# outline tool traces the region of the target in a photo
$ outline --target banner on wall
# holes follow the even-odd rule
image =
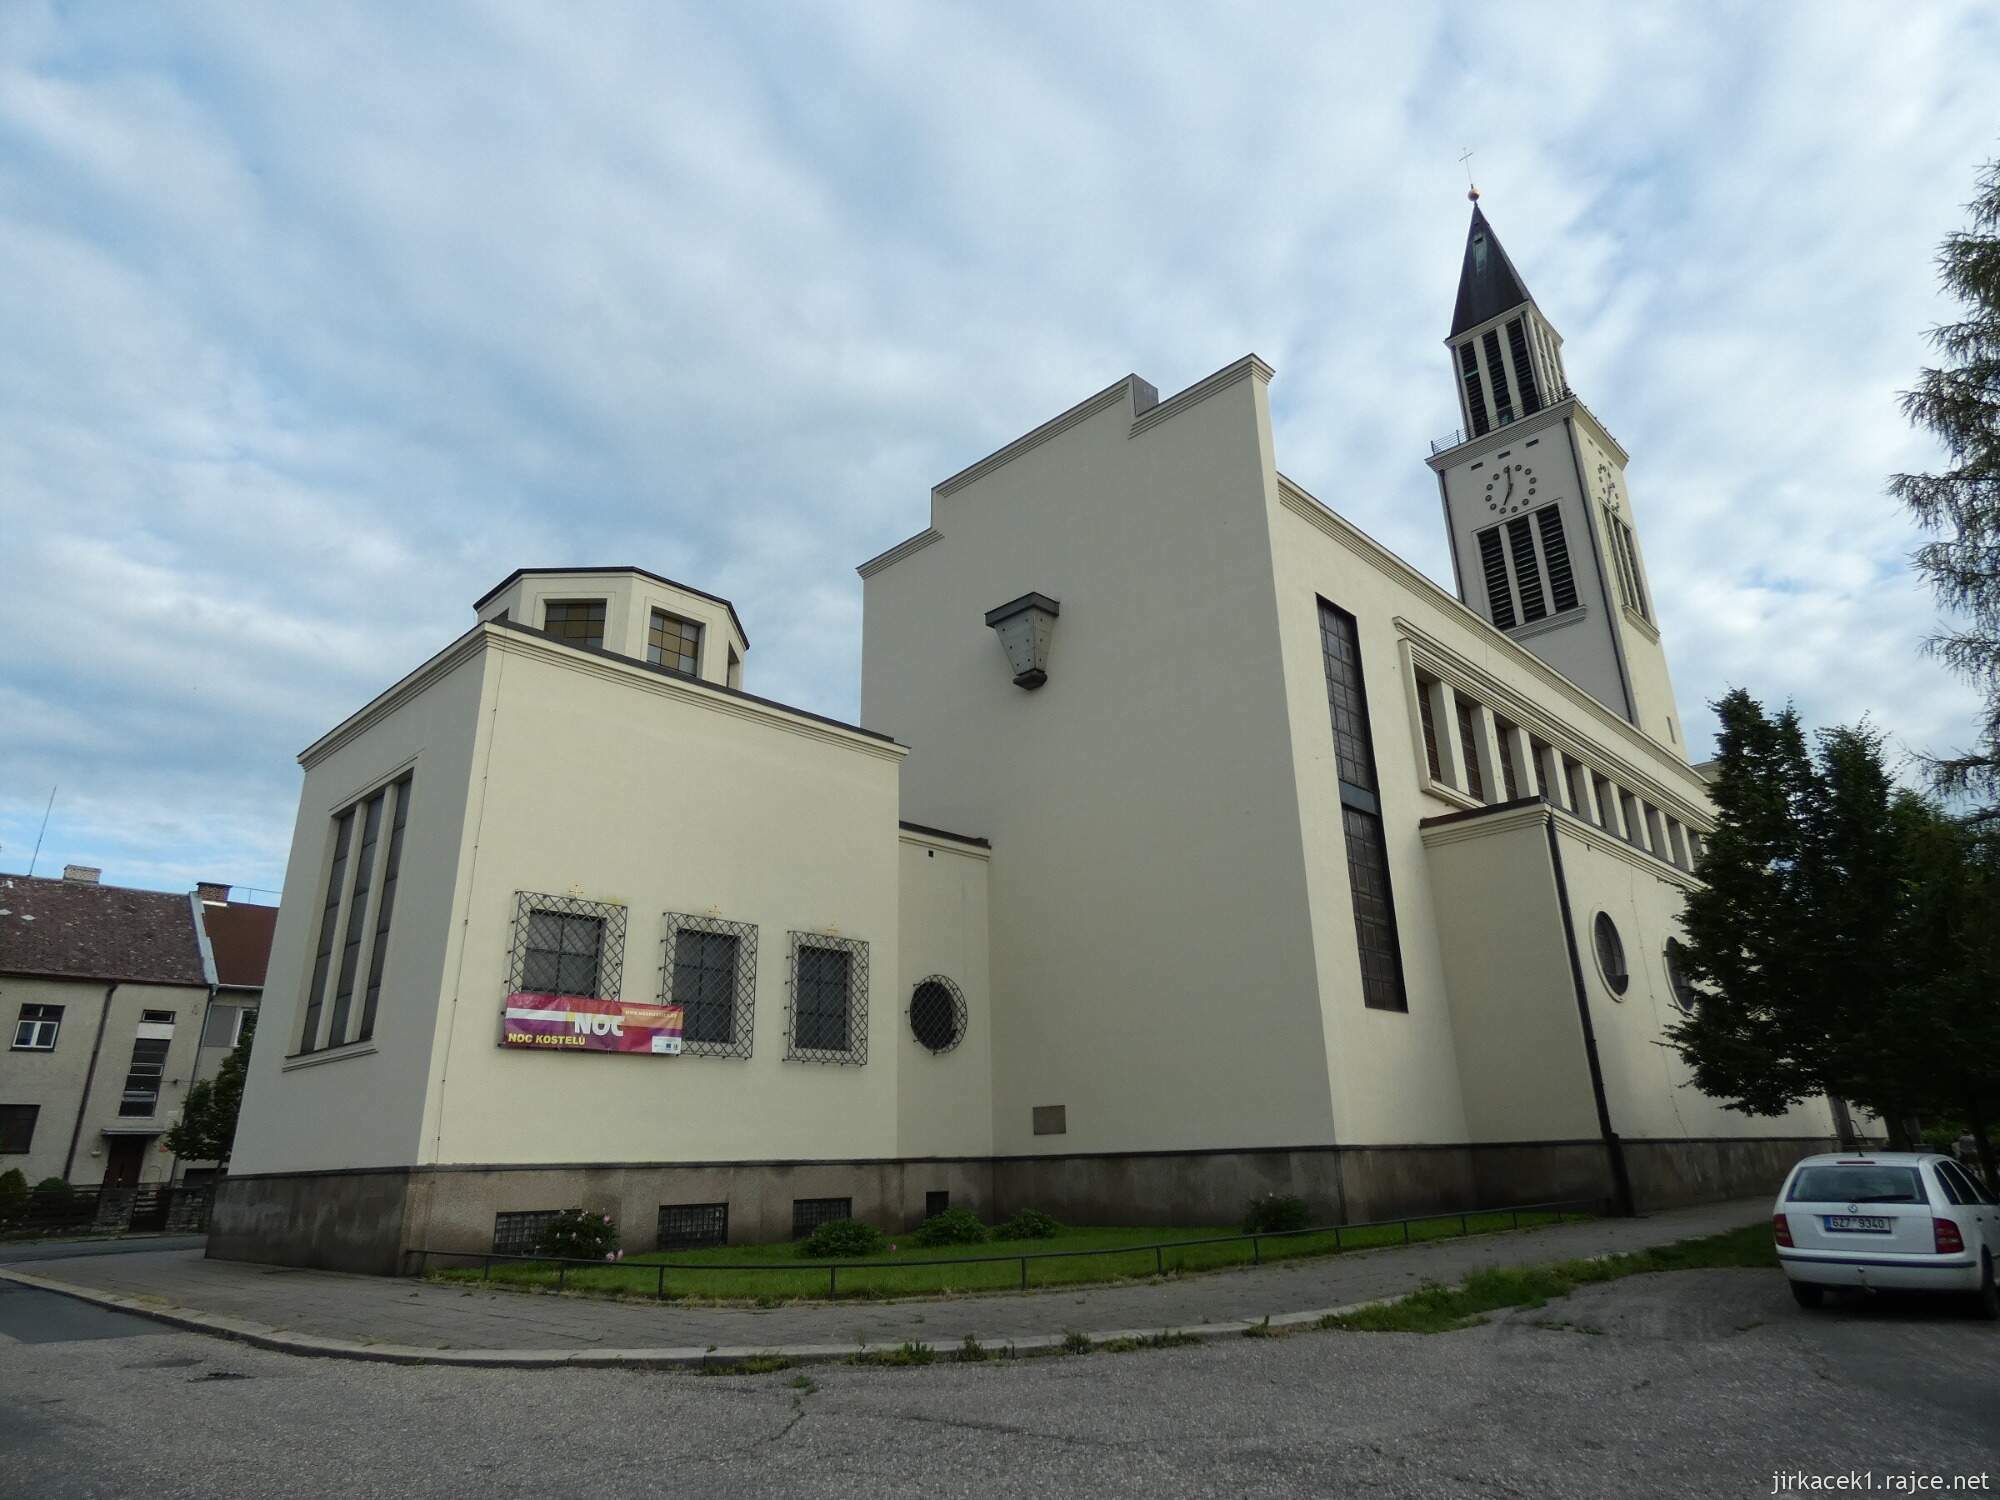
[[[510,994],[504,1006],[502,1046],[513,1048],[586,1050],[678,1056],[682,1047],[683,1006],[530,993]]]

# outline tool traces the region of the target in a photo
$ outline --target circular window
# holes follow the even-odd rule
[[[1597,958],[1603,978],[1615,996],[1622,997],[1630,984],[1623,943],[1616,927],[1608,913],[1600,911],[1594,921],[1594,940]]]
[[[1688,949],[1679,940],[1669,938],[1664,949],[1664,961],[1673,998],[1683,1011],[1693,1014],[1700,995],[1685,970]]]
[[[942,1053],[953,1049],[963,1040],[967,1026],[968,1010],[962,993],[952,981],[940,975],[933,975],[919,982],[915,988],[909,1010],[911,1028],[917,1040],[932,1053]]]

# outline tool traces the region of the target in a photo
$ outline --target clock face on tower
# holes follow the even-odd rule
[[[1537,479],[1532,466],[1516,462],[1511,464],[1502,463],[1486,483],[1485,496],[1489,510],[1503,516],[1518,513],[1528,508],[1537,494]]]

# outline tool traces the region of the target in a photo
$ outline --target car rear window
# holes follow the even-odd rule
[[[1918,1204],[1928,1202],[1915,1167],[1882,1165],[1836,1165],[1804,1166],[1795,1177],[1788,1199],[1797,1202],[1907,1203]]]

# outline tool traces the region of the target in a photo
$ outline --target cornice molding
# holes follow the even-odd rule
[[[864,580],[894,564],[924,549],[942,538],[942,534],[934,528],[929,528],[895,545],[858,566],[855,571]]]
[[[1135,438],[1183,412],[1253,376],[1267,384],[1275,374],[1274,369],[1255,354],[1251,353],[1167,399],[1135,418],[1129,435]]]
[[[1540,827],[1553,809],[1537,799],[1524,806],[1494,813],[1489,816],[1454,817],[1449,821],[1420,829],[1420,840],[1428,848],[1468,841],[1512,831],[1525,827]]]
[[[1697,876],[1611,835],[1550,802],[1538,798],[1523,806],[1495,812],[1490,816],[1458,817],[1421,829],[1420,840],[1427,849],[1498,835],[1553,820],[1559,830],[1580,842],[1642,870],[1663,882],[1691,892],[1703,887]]]

